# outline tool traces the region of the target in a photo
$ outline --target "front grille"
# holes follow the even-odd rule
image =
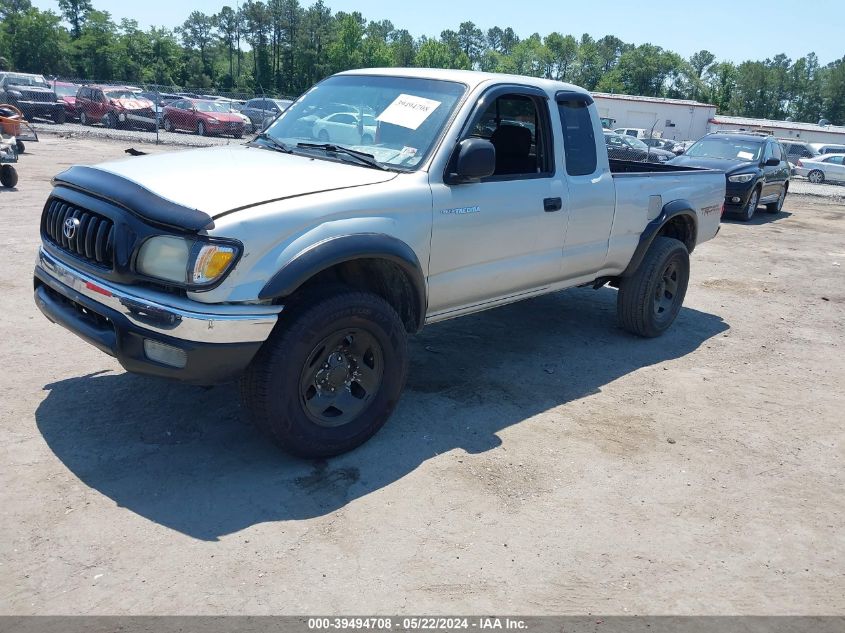
[[[22,95],[25,100],[41,102],[55,102],[56,98],[53,93],[49,92],[37,91],[21,91]]]
[[[111,220],[93,212],[77,207],[59,199],[51,198],[46,205],[42,218],[42,232],[46,239],[59,248],[71,254],[84,259],[93,264],[111,269],[113,264],[114,225]],[[70,238],[65,234],[65,223],[69,220],[78,220],[78,224],[73,221],[74,229]]]

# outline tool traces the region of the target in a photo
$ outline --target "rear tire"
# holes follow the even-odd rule
[[[334,291],[303,297],[291,306],[285,318],[262,347],[241,379],[241,399],[253,422],[285,450],[299,456],[313,458],[337,455],[353,449],[366,441],[382,427],[394,410],[404,386],[408,368],[407,335],[397,312],[381,296],[336,286]]]
[[[67,113],[63,110],[54,114],[52,118],[55,124],[62,124],[66,123],[67,117]]]
[[[319,140],[324,143],[329,141],[330,139],[328,132],[324,129],[323,129],[319,131],[318,136],[318,140]]]
[[[809,181],[814,184],[820,184],[824,183],[825,179],[825,175],[823,171],[819,170],[814,170],[809,173],[807,177]]]
[[[17,140],[16,141],[16,145],[17,153],[22,155],[25,151],[25,147],[26,147],[23,141]]]
[[[678,240],[660,236],[655,238],[636,272],[631,277],[623,277],[620,282],[617,300],[617,315],[620,326],[627,331],[642,337],[652,338],[663,334],[673,323],[683,303],[689,280],[689,256],[686,246]]]
[[[9,164],[0,166],[0,183],[3,187],[12,188],[16,186],[18,182],[18,175],[16,170]]]

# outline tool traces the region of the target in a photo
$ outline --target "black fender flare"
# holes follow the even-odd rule
[[[288,297],[313,276],[338,264],[359,259],[381,259],[395,264],[405,273],[411,284],[416,301],[417,329],[421,328],[424,322],[427,305],[427,294],[425,276],[415,252],[408,244],[390,235],[378,233],[363,233],[334,237],[318,243],[297,254],[268,281],[259,293],[259,300],[274,299]]]
[[[691,254],[697,241],[697,228],[698,218],[693,206],[688,200],[680,199],[668,203],[664,205],[659,215],[648,223],[645,229],[640,236],[640,240],[628,265],[621,276],[626,277],[631,276],[636,272],[652,243],[666,224],[675,218],[682,217],[687,221],[691,230],[686,245]]]

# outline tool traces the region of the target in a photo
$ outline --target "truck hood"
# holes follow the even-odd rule
[[[731,173],[741,171],[748,171],[757,168],[757,164],[753,162],[725,159],[698,157],[693,157],[682,155],[668,161],[668,164],[689,167],[694,167],[712,169]]]
[[[186,151],[144,156],[99,164],[94,168],[128,180],[160,197],[184,207],[201,211],[212,217],[264,203],[316,193],[385,182],[394,178],[398,174],[350,164],[310,158],[247,145],[230,145]]]

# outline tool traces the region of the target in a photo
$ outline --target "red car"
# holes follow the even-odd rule
[[[100,121],[109,128],[138,127],[151,130],[158,129],[154,103],[140,95],[140,91],[134,88],[109,86],[80,86],[76,98],[76,106],[81,125],[89,125]]]
[[[163,115],[163,124],[164,130],[169,132],[183,130],[194,132],[201,136],[214,135],[230,135],[236,138],[241,138],[245,130],[245,122],[244,117],[223,103],[211,100],[185,98],[171,103],[164,108]]]
[[[76,83],[56,81],[53,84],[53,89],[57,96],[58,100],[64,104],[65,111],[67,120],[76,120],[78,117],[78,112],[76,106],[76,97],[79,87]]]

